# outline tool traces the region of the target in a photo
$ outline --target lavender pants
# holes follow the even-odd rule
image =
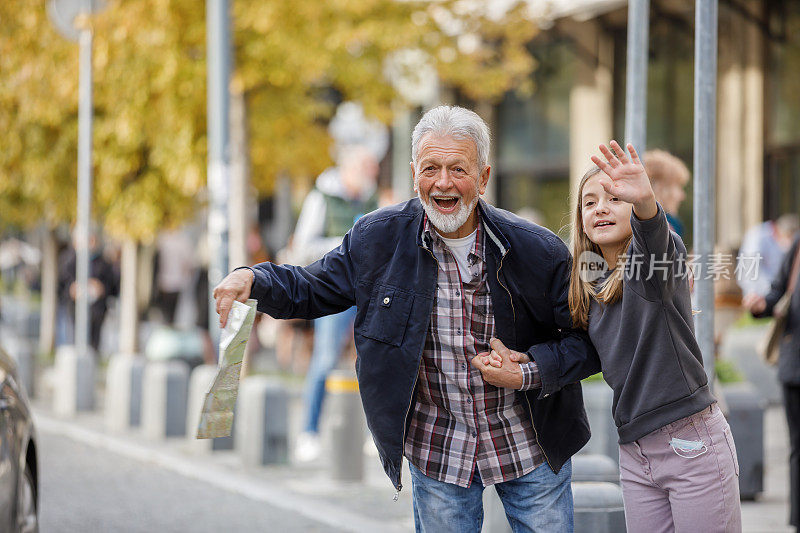
[[[620,445],[620,475],[628,533],[680,532],[740,532],[742,527],[738,483],[739,467],[734,443],[729,426],[718,406],[714,404],[700,412],[665,426],[635,441]]]

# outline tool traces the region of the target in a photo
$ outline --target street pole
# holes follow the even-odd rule
[[[649,0],[629,0],[628,6],[626,77],[625,132],[626,143],[631,143],[635,147],[639,154],[644,154],[646,147],[647,81],[649,38]]]
[[[78,172],[78,194],[75,243],[76,255],[75,345],[78,355],[87,354],[89,345],[89,304],[88,297],[90,220],[91,216],[92,165],[92,32],[86,18],[80,30],[79,45],[79,107]],[[87,8],[87,19],[91,8]]]
[[[228,0],[206,0],[206,11],[208,63],[208,182],[209,202],[208,225],[209,263],[208,275],[209,289],[209,332],[216,347],[219,337],[219,319],[216,313],[212,293],[214,288],[228,271],[228,186],[230,171],[229,130],[229,84],[231,51]]]
[[[696,0],[694,90],[694,151],[693,166],[695,183],[694,188],[694,228],[693,232],[694,248],[698,258],[697,264],[698,272],[695,282],[696,304],[701,312],[695,317],[697,338],[703,357],[704,366],[709,377],[709,387],[713,385],[715,353],[714,330],[714,291],[713,280],[708,276],[715,239],[716,119],[717,54],[718,38],[718,0]]]

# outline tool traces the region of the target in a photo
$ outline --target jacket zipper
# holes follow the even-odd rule
[[[404,423],[402,443],[404,449],[407,430],[407,426],[406,421],[411,407],[413,403],[413,399],[417,381],[418,381],[419,373],[417,373],[411,393],[411,395],[404,419]],[[398,501],[400,492],[403,486],[402,483],[402,455],[401,458],[401,466],[400,471],[398,477],[398,483],[395,494],[393,498],[394,503]],[[423,350],[424,348],[424,341],[423,343]]]
[[[419,370],[415,377],[414,384],[412,388],[411,395],[404,420],[402,444],[403,448],[405,446],[405,442],[407,431],[407,425],[405,422],[407,418],[414,399],[414,393],[419,376]],[[399,494],[402,489],[402,456],[401,458],[401,467],[398,479],[399,480],[393,500],[395,503],[399,498]],[[438,261],[430,250],[426,246],[426,249],[436,263],[438,269]],[[424,350],[425,342],[423,341],[419,356],[422,357],[422,351]]]
[[[533,413],[531,405],[526,392],[524,396],[529,408],[529,413],[531,417],[531,424],[536,438],[537,444],[542,452],[549,467],[555,472],[543,447],[539,443],[538,433],[533,420]],[[498,283],[505,289],[509,296],[512,310],[512,316],[515,324],[516,320],[512,294],[509,289],[501,282],[499,275],[506,253],[501,258],[500,264],[498,267],[496,275]]]

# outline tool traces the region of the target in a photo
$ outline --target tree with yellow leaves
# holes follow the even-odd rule
[[[535,63],[525,47],[537,30],[521,1],[496,14],[488,11],[495,3],[448,0],[427,1],[413,0],[232,0],[234,51],[232,90],[245,96],[252,182],[261,195],[270,195],[276,175],[311,178],[330,164],[327,124],[339,100],[360,101],[367,113],[389,123],[394,105],[402,99],[392,78],[402,75],[434,77],[474,100],[494,99],[525,82]],[[177,225],[193,216],[200,204],[206,181],[206,41],[204,4],[189,0],[109,0],[106,9],[90,19],[94,33],[94,216],[113,237],[151,243],[160,229]],[[43,222],[51,227],[74,219],[77,141],[77,46],[58,35],[47,18],[45,0],[5,0],[0,3],[0,185],[0,226],[30,227]],[[409,52],[419,60],[414,66],[396,60]]]

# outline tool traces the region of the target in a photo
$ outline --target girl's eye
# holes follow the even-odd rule
[[[588,201],[583,205],[586,207],[590,207],[594,205],[596,203],[593,201]]]
[[[614,197],[610,199],[613,201],[619,201],[618,198]]]

